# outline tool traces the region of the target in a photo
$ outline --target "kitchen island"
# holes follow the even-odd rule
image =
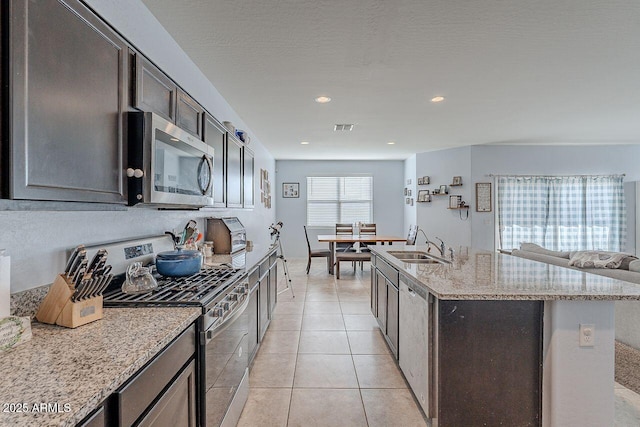
[[[427,248],[419,246],[372,247],[371,309],[418,401],[434,426],[477,425],[607,426],[614,424],[614,300],[640,300],[640,286],[613,279],[497,253],[460,248],[452,260],[426,254]]]

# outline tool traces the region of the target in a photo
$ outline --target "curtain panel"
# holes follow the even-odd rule
[[[509,249],[518,248],[522,242],[532,242],[551,250],[571,251],[576,250],[601,250],[620,251],[624,250],[626,237],[626,211],[622,176],[498,176],[497,181],[497,210],[499,233],[499,244],[501,249]]]

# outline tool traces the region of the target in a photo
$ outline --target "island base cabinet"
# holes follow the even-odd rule
[[[543,305],[542,301],[466,301],[436,300],[435,335],[437,376],[435,381],[437,401],[437,427],[464,426],[537,426],[541,426],[542,354],[542,327]]]

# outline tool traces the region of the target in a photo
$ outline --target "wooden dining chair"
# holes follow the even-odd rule
[[[359,231],[360,235],[376,235],[377,233],[377,228],[375,223],[362,223],[360,226]],[[369,244],[365,243],[360,243],[361,251],[367,252],[371,250],[368,247]]]
[[[330,271],[330,267],[331,253],[329,249],[311,249],[307,231],[306,226],[303,226],[308,249],[308,262],[306,268],[306,274],[309,274],[311,263],[312,258],[317,257],[326,257],[328,271]]]
[[[356,263],[360,263],[362,271],[363,267],[363,263],[366,261],[371,261],[371,252],[341,252],[336,254],[336,279],[340,279],[340,261],[348,261],[352,262],[355,272]]]
[[[353,224],[336,223],[335,228],[335,235],[353,235]],[[340,252],[355,251],[352,243],[344,243],[337,242],[335,246],[336,252]]]

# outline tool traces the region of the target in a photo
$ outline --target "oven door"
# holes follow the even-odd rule
[[[249,340],[250,310],[248,310],[250,299],[247,294],[244,299],[222,322],[214,324],[209,330],[205,331],[206,343],[204,347],[202,379],[204,386],[205,399],[200,399],[203,406],[201,410],[201,419],[206,421],[206,426],[236,426],[248,396],[248,364],[250,355]]]

